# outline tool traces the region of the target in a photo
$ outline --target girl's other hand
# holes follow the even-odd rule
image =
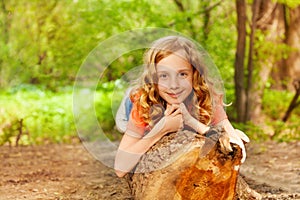
[[[199,121],[192,116],[188,111],[184,103],[182,103],[179,105],[183,118],[183,123],[193,129],[197,132],[201,134],[204,134],[209,128],[209,127]]]
[[[164,119],[164,128],[167,133],[170,132],[175,132],[183,128],[183,116],[180,109],[178,104],[169,105],[168,103],[167,108],[164,114],[165,114]]]
[[[193,124],[191,124],[195,121],[192,119],[194,119],[190,113],[188,111],[184,103],[181,103],[180,105],[180,109],[182,113],[183,117],[184,123],[185,124],[190,127],[193,127]]]
[[[248,143],[250,141],[248,137],[241,131],[237,129],[234,129],[228,119],[226,119],[218,123],[218,125],[221,125],[224,129],[227,134],[227,137],[220,138],[220,142],[223,147],[225,147],[225,149],[230,150],[231,148],[230,143],[233,143],[239,145],[242,150],[243,156],[242,161],[241,159],[242,164],[245,160],[246,158],[246,152],[244,142]],[[229,148],[227,147],[230,146]]]
[[[166,109],[164,113],[165,116],[173,115],[174,116],[181,113],[181,110],[177,108],[179,108],[179,104],[168,104]]]

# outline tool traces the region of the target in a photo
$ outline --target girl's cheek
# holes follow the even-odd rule
[[[158,83],[158,87],[162,89],[167,89],[169,84],[167,81],[159,81]]]
[[[187,88],[192,87],[192,82],[191,82],[187,80],[181,80],[179,84],[182,88],[183,87]]]

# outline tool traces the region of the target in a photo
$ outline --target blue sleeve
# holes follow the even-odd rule
[[[132,103],[129,97],[127,97],[125,101],[125,110],[127,122],[129,119],[130,113],[132,109],[133,104]]]

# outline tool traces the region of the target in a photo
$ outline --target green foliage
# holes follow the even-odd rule
[[[250,122],[244,123],[246,124],[240,123],[238,123],[232,122],[233,126],[238,129],[243,131],[249,137],[251,141],[255,141],[260,142],[265,141],[269,139],[271,139],[270,138],[264,129],[259,126],[256,125]]]
[[[278,42],[284,39],[282,38],[276,38],[277,41],[279,41],[275,43],[274,41],[267,41],[265,37],[266,37],[267,34],[266,33],[261,31],[262,30],[257,30],[256,32],[256,36],[257,40],[256,40],[254,48],[257,49],[258,55],[256,55],[255,59],[259,58],[260,60],[260,62],[268,62],[271,55],[273,58],[272,60],[274,64],[282,59],[286,59],[291,52],[297,50],[292,48],[286,44],[282,43],[280,43]],[[274,46],[276,43],[276,48],[274,48]]]
[[[102,84],[98,87],[98,91],[95,96],[95,105],[96,115],[100,125],[102,129],[106,136],[107,137],[112,140],[119,139],[120,139],[121,135],[116,129],[115,127],[115,123],[114,119],[118,108],[120,104],[123,97],[124,93],[123,94],[124,89],[122,85],[117,85],[118,81],[114,82],[107,82],[103,84]]]
[[[0,124],[5,128],[0,131],[1,144],[8,142],[13,142],[18,135],[21,137],[19,143],[24,144],[40,143],[47,139],[51,142],[65,142],[70,141],[71,138],[75,136],[75,128],[73,123],[72,108],[71,104],[72,100],[71,92],[66,93],[62,92],[58,93],[53,93],[31,85],[20,85],[20,86],[13,88],[7,92],[1,92],[1,109]],[[20,133],[19,128],[23,129],[23,133],[21,136]],[[16,126],[20,126],[20,121],[22,121],[22,127],[16,128]]]
[[[10,143],[15,144],[19,135],[20,137],[19,144],[37,144],[47,142],[69,142],[77,137],[72,110],[72,92],[71,88],[60,88],[59,92],[54,93],[43,89],[44,88],[31,85],[20,85],[5,92],[1,92],[0,107],[0,119],[0,144]],[[299,140],[299,123],[300,109],[295,109],[287,123],[283,123],[281,119],[294,93],[268,90],[264,96],[263,107],[263,114],[268,127],[264,128],[258,126],[251,123],[243,124],[233,123],[235,127],[241,129],[249,136],[251,140],[260,141],[271,139],[278,141],[286,141]],[[108,138],[113,140],[121,138],[121,134],[118,133],[115,128],[114,118],[123,94],[124,89],[124,84],[118,81],[114,82],[108,82],[100,84],[95,94],[95,98],[94,103],[96,116],[100,126]],[[90,112],[85,115],[86,120],[85,127],[80,128],[90,129]],[[227,113],[230,115],[233,106],[227,107]],[[19,134],[22,129],[22,135]],[[90,136],[99,138],[99,136],[94,136]]]
[[[290,102],[294,95],[292,92],[285,91],[267,90],[264,96],[263,101],[263,111],[266,116],[268,116],[266,119],[266,124],[274,128],[274,132],[271,138],[278,141],[283,141],[300,140],[300,128],[299,123],[300,111],[300,107],[297,107],[292,113],[288,121],[284,123],[282,120],[283,116],[288,108]]]
[[[300,1],[298,0],[272,0],[275,2],[281,3],[286,5],[291,8],[295,8],[300,5]]]
[[[234,75],[234,65],[236,42],[236,38],[237,36],[235,24],[236,19],[236,15],[231,11],[235,9],[235,2],[229,2],[225,4],[222,4],[215,9],[213,13],[215,14],[211,16],[210,32],[207,40],[201,43],[205,43],[205,47],[211,56],[216,65],[219,69],[224,82],[225,88],[228,90],[234,89],[234,83],[233,79]]]
[[[60,143],[63,142],[71,142],[78,137],[74,121],[72,103],[73,102],[72,87],[68,88],[61,88],[55,93],[37,86],[24,84],[10,89],[10,90],[0,92],[0,106],[0,146],[7,143],[15,145],[18,139],[18,144],[26,145],[29,144],[38,144],[48,142]],[[95,93],[94,106],[94,111],[100,126],[108,138],[114,140],[122,136],[114,129],[114,116],[122,98],[124,88],[121,83],[115,86],[115,82],[108,82],[100,85],[98,89]],[[86,113],[83,117],[86,121],[81,129],[90,129],[94,125],[89,123],[90,117],[94,117],[93,113]],[[19,124],[22,120],[22,125]],[[91,137],[94,137],[91,132]],[[20,131],[22,129],[22,135]]]
[[[249,122],[245,124],[237,123],[233,123],[234,127],[242,130],[249,136],[251,140],[258,141],[274,140],[280,142],[284,142],[295,141],[300,139],[300,128],[299,123],[300,111],[300,107],[296,108],[292,113],[288,121],[283,123],[282,118],[288,108],[289,103],[293,97],[294,93],[286,91],[269,90],[265,90],[263,101],[262,115],[263,115],[265,125],[262,127]]]
[[[236,42],[236,17],[234,1],[200,1],[186,0],[182,1],[182,7],[176,5],[175,1],[145,0],[120,1],[116,0],[90,0],[86,1],[72,0],[60,1],[56,0],[40,1],[12,0],[8,1],[0,1],[0,88],[5,89],[0,94],[0,144],[10,142],[14,144],[21,130],[20,144],[42,143],[45,139],[54,142],[68,141],[77,136],[72,113],[72,88],[78,69],[91,50],[98,44],[111,36],[131,29],[149,27],[160,27],[174,30],[191,37],[202,45],[208,52],[219,69],[226,89],[226,103],[234,102],[234,65]],[[115,131],[113,118],[125,87],[121,84],[116,84],[127,71],[142,64],[144,49],[126,53],[111,63],[104,73],[95,95],[95,102],[96,116],[101,126],[109,138],[116,139],[121,135]],[[287,123],[283,124],[280,119],[287,108],[291,94],[270,91],[268,87],[264,94],[263,111],[268,125],[274,129],[273,138],[277,140],[290,140],[299,138],[297,120],[299,116],[299,109],[295,111]],[[259,58],[267,60],[271,54],[275,62],[287,56],[293,49],[285,45],[275,45],[265,41],[265,33],[257,31],[256,36],[258,40],[255,47],[258,51]],[[249,123],[245,125],[236,124],[242,129],[248,132],[253,140],[264,140],[270,137],[263,129]],[[300,4],[298,0],[277,0],[293,8]],[[228,106],[227,111],[231,119],[235,120],[235,113],[234,106]],[[86,117],[86,122],[82,128],[90,128],[90,119]]]
[[[201,42],[212,53],[217,65],[221,68],[231,69],[231,62],[234,58],[234,54],[227,49],[235,49],[232,34],[234,15],[231,11],[234,7],[234,3],[223,3],[211,11],[208,27],[209,38],[204,39],[203,21],[205,9],[218,1],[207,3],[188,0],[183,2],[183,11],[174,2],[164,3],[158,0],[150,2],[146,0],[126,1],[80,1],[72,0],[60,1],[56,0],[40,1],[10,0],[12,1],[3,1],[0,11],[0,17],[3,27],[0,38],[1,49],[0,54],[1,73],[0,87],[4,88],[25,83],[44,85],[48,88],[55,91],[57,86],[72,84],[80,65],[91,50],[100,42],[113,35],[130,29],[148,27],[162,27],[176,30]],[[128,69],[141,63],[141,51],[116,61],[110,67],[108,81],[118,79]],[[224,73],[226,80],[230,77],[229,73]],[[230,29],[222,29],[227,25]]]

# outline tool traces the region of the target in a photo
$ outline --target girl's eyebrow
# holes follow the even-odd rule
[[[178,72],[193,71],[190,69],[179,69]]]
[[[161,70],[160,72],[158,69],[157,73],[169,73],[169,71],[165,70]]]
[[[193,71],[189,69],[180,69],[178,70],[174,71],[176,70],[160,70],[162,71],[158,70],[157,73],[170,73],[170,71],[173,71],[177,73],[188,72]]]
[[[184,71],[193,71],[189,68],[187,68],[184,66],[180,68],[175,70],[170,68],[168,69],[157,69],[157,72],[166,72],[175,71],[179,72]]]

